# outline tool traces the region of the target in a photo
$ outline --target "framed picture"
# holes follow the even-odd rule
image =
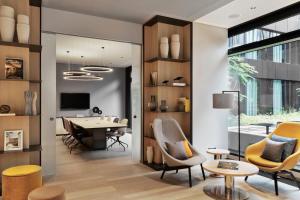
[[[12,130],[8,131],[4,131],[4,151],[16,151],[23,150],[23,130]]]
[[[23,60],[19,58],[6,58],[5,65],[5,73],[6,79],[23,79]]]

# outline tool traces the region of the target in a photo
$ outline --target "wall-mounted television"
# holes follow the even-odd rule
[[[60,107],[63,111],[65,109],[72,110],[85,110],[90,108],[90,94],[88,93],[61,93],[60,106]]]

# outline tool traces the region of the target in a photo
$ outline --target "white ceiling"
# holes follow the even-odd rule
[[[271,12],[279,9],[294,3],[298,2],[300,0],[235,0],[226,5],[217,9],[214,11],[198,19],[197,22],[208,24],[225,28],[229,28],[242,23],[258,17]],[[254,7],[256,9],[250,9]]]
[[[74,36],[64,35],[57,35],[56,46],[56,55],[57,63],[68,63],[69,59],[71,64],[81,64],[92,65],[104,65],[114,67],[129,67],[132,63],[132,58],[131,60],[132,52],[131,50],[132,46],[130,43],[117,42],[113,41],[103,40],[88,38]],[[67,51],[71,51],[70,52],[68,57]],[[85,56],[82,59],[81,56]],[[104,50],[101,48],[104,47]]]
[[[190,20],[194,20],[232,1],[233,0],[43,0],[43,6],[56,9],[64,10],[86,14],[91,15],[116,19],[138,23],[144,23],[155,15],[159,14],[171,17]]]

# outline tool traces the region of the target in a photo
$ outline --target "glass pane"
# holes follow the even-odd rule
[[[268,131],[274,130],[278,122],[291,121],[300,121],[300,41],[293,42],[280,45],[276,45],[259,50],[241,54],[229,57],[230,83],[232,90],[241,90],[241,153],[243,154],[248,145],[255,143],[266,137]],[[229,119],[229,149],[234,153],[238,152],[237,110],[233,110]]]

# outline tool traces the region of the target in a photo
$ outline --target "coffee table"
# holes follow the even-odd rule
[[[222,149],[214,148],[212,149],[208,149],[207,152],[209,154],[214,155],[214,160],[218,160],[222,159],[222,156],[225,155],[229,155],[230,153],[230,151],[225,149]],[[210,176],[217,178],[222,178],[223,176],[216,174],[210,174]]]
[[[241,189],[237,188],[234,187],[234,177],[239,176],[249,176],[257,174],[259,171],[258,167],[252,164],[245,162],[241,161],[227,160],[210,160],[212,161],[207,161],[203,163],[203,168],[208,171],[219,175],[223,175],[225,178],[225,184],[223,185],[210,185],[204,186],[204,192],[209,196],[215,199],[226,200],[243,200],[248,198],[249,194]],[[226,169],[218,168],[219,161],[229,162],[233,162],[238,164],[238,169],[236,170],[230,169]]]

